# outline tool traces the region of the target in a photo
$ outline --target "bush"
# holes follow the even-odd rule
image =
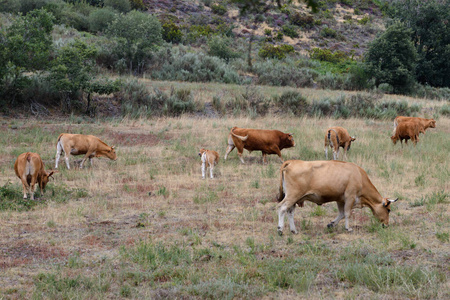
[[[131,5],[129,0],[104,0],[104,6],[106,7],[110,7],[122,13],[126,13],[130,11],[131,9]]]
[[[314,25],[314,17],[311,15],[307,15],[301,14],[297,12],[298,13],[292,14],[289,17],[289,19],[291,23],[300,27],[311,29]]]
[[[297,31],[297,27],[292,25],[284,25],[283,24],[282,29],[283,34],[289,37],[294,38],[298,38],[299,36],[298,32]]]
[[[116,15],[116,11],[113,9],[109,7],[104,7],[106,8],[100,8],[95,10],[90,13],[88,18],[89,22],[89,30],[92,32],[104,32],[112,21],[113,21]]]
[[[171,22],[167,22],[167,23],[162,24],[162,37],[166,42],[173,43],[177,44],[177,43],[181,42],[182,37],[183,35],[180,29],[175,23]]]
[[[230,38],[219,36],[213,36],[210,40],[209,38],[208,45],[209,49],[208,54],[212,56],[216,56],[228,62],[230,59],[239,57],[239,54],[235,52],[230,48],[231,40]]]
[[[212,82],[233,83],[237,84],[241,82],[241,80],[238,74],[234,69],[221,59],[217,57],[209,56],[199,52],[195,53],[185,53],[179,49],[175,49],[166,59],[160,69],[153,71],[152,76],[153,78],[161,80],[170,80],[198,82]]]
[[[338,36],[336,30],[332,29],[328,27],[324,27],[320,32],[320,35],[323,37],[336,38]]]
[[[211,9],[213,13],[220,15],[224,15],[227,11],[226,7],[220,4],[215,4],[211,6]]]
[[[343,51],[338,50],[334,52],[328,49],[314,48],[313,49],[309,51],[311,59],[316,59],[321,61],[325,61],[335,63],[342,62],[348,59],[349,59],[349,55]]]
[[[286,57],[286,54],[294,52],[294,47],[290,45],[285,44],[277,46],[270,44],[266,44],[259,50],[258,55],[263,58],[267,58],[282,59]]]
[[[299,93],[300,92],[292,91],[287,91],[289,92],[284,92],[281,96],[277,97],[274,98],[274,102],[283,109],[288,111],[294,114],[295,115],[302,115],[306,113],[307,108],[308,104],[306,98]]]

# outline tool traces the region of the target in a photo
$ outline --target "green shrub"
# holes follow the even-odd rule
[[[444,105],[439,109],[439,113],[442,115],[446,116],[450,116],[450,105]]]
[[[104,6],[106,7],[110,7],[122,13],[126,13],[130,11],[131,9],[131,5],[129,0],[104,0]]]
[[[297,12],[298,13],[292,14],[289,17],[289,19],[291,23],[300,27],[307,28],[312,28],[314,25],[314,17],[311,15],[307,15],[301,14]]]
[[[328,27],[325,27],[320,31],[320,35],[323,37],[336,38],[338,36],[336,30],[333,29]]]
[[[115,10],[109,7],[104,7],[106,8],[100,8],[95,10],[90,13],[88,18],[89,22],[89,30],[92,32],[104,32],[107,28],[110,23],[114,20],[116,14]]]
[[[162,38],[167,42],[176,44],[180,42],[183,36],[183,34],[180,29],[175,23],[171,22],[167,22],[167,23],[162,24]]]
[[[291,112],[295,115],[301,115],[306,113],[306,110],[308,105],[307,101],[305,97],[301,95],[301,93],[294,91],[288,91],[277,97],[274,98],[274,102],[284,110],[290,111]]]
[[[294,47],[290,45],[285,44],[277,46],[270,44],[266,44],[259,50],[258,55],[263,58],[267,58],[282,59],[286,57],[286,54],[294,52]]]
[[[289,37],[294,38],[298,38],[299,36],[298,32],[297,31],[297,27],[293,25],[289,25],[287,24],[282,26],[282,30],[283,34]]]
[[[360,25],[364,25],[368,24],[369,20],[370,22],[370,17],[367,15],[364,16],[364,17],[357,21]]]
[[[230,59],[235,58],[239,56],[239,54],[233,51],[230,46],[232,42],[230,38],[221,36],[213,36],[210,40],[209,38],[208,45],[209,49],[208,54],[212,56],[216,56],[223,59],[228,62]]]
[[[309,51],[311,59],[315,59],[334,63],[342,62],[348,59],[349,59],[349,55],[346,52],[338,50],[334,52],[333,52],[329,49],[313,48],[313,49]]]
[[[219,15],[224,15],[227,11],[226,7],[221,4],[213,4],[211,7],[212,12]]]

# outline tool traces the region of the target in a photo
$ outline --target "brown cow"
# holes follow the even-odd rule
[[[210,178],[212,179],[214,178],[213,173],[214,167],[219,161],[219,156],[218,152],[212,150],[208,150],[203,148],[199,151],[198,155],[201,157],[202,165],[202,178],[205,179],[205,175],[207,166],[209,166],[210,170]]]
[[[393,135],[395,135],[395,132],[398,125],[399,124],[403,122],[414,122],[418,124],[419,133],[421,133],[425,134],[425,131],[429,128],[436,128],[436,121],[433,119],[429,119],[417,117],[413,117],[397,116],[394,120],[394,128]]]
[[[342,127],[332,127],[327,130],[325,137],[325,142],[324,149],[327,160],[328,158],[328,146],[332,147],[333,155],[333,160],[337,160],[339,157],[340,147],[344,148],[343,160],[345,160],[347,152],[350,148],[352,141],[355,141],[355,137],[351,137],[346,129]]]
[[[17,176],[21,179],[23,185],[24,199],[28,198],[27,197],[27,192],[31,193],[30,194],[31,200],[34,200],[35,185],[37,181],[40,188],[41,195],[43,194],[47,183],[48,183],[49,179],[56,171],[45,171],[44,164],[40,156],[37,153],[27,152],[19,155],[15,162],[14,167],[15,172]]]
[[[367,206],[371,209],[373,213],[384,225],[388,225],[389,219],[390,204],[399,199],[392,200],[382,197],[372,183],[364,170],[355,164],[349,162],[337,161],[311,161],[292,160],[284,162],[280,170],[280,192],[278,196],[278,214],[279,218],[278,225],[278,233],[282,235],[284,224],[284,218],[287,211],[290,229],[292,233],[297,233],[294,222],[293,215],[295,208],[295,204],[303,206],[304,201],[310,201],[320,205],[333,201],[337,202],[339,214],[328,226],[329,228],[337,225],[340,220],[345,217],[345,228],[349,231],[353,230],[349,227],[349,217],[353,208],[360,208]]]
[[[69,160],[69,154],[76,155],[84,155],[79,167],[82,168],[84,162],[88,157],[92,167],[92,157],[100,157],[102,156],[110,158],[112,160],[116,160],[117,158],[114,145],[112,148],[98,138],[92,135],[73,134],[63,133],[59,135],[57,142],[57,146],[55,168],[58,168],[58,164],[60,156],[64,151],[66,164],[68,169],[70,169]]]
[[[407,143],[408,138],[409,139],[416,145],[419,140],[419,136],[420,126],[417,122],[412,121],[410,122],[403,122],[399,123],[397,127],[393,136],[391,136],[391,139],[394,144],[394,146],[399,139],[401,143],[403,146],[402,141],[405,140],[406,145]]]
[[[245,163],[242,156],[244,148],[250,152],[255,151],[262,151],[263,162],[267,164],[267,154],[277,154],[283,163],[281,152],[282,149],[287,148],[294,147],[295,143],[292,134],[274,130],[249,129],[243,128],[233,127],[228,137],[228,145],[224,159],[226,160],[229,153],[236,147],[238,152],[238,155],[242,163]]]

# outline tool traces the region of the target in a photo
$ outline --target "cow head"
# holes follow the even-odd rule
[[[433,119],[429,119],[431,120],[428,120],[427,128],[436,128],[436,121]]]
[[[395,136],[392,136],[390,137],[394,145],[395,145],[398,140],[399,139]]]
[[[390,204],[397,201],[398,199],[399,198],[394,199],[384,198],[382,200],[382,207],[380,207],[375,211],[376,215],[381,222],[382,222],[383,226],[388,226],[389,224],[389,218],[390,208]]]
[[[346,150],[348,150],[346,151],[350,150],[351,144],[351,142],[355,141],[357,139],[354,137],[350,137],[350,141]]]
[[[206,152],[206,149],[202,148],[198,151],[200,152],[197,154],[201,157],[204,152]]]
[[[50,171],[49,173],[45,171],[44,172],[40,178],[39,185],[41,192],[42,195],[43,193],[47,183],[49,182],[50,178],[53,174],[57,173],[59,171]]]
[[[115,146],[110,146],[112,147],[108,150],[104,152],[105,156],[112,160],[117,160],[117,154],[116,156]]]
[[[285,140],[285,144],[284,148],[296,147],[295,146],[295,142],[293,136],[293,134],[291,133],[287,133],[286,136]]]

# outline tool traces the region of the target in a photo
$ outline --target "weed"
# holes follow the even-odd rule
[[[436,232],[436,238],[440,241],[444,243],[449,242],[449,236],[450,236],[448,232]]]

